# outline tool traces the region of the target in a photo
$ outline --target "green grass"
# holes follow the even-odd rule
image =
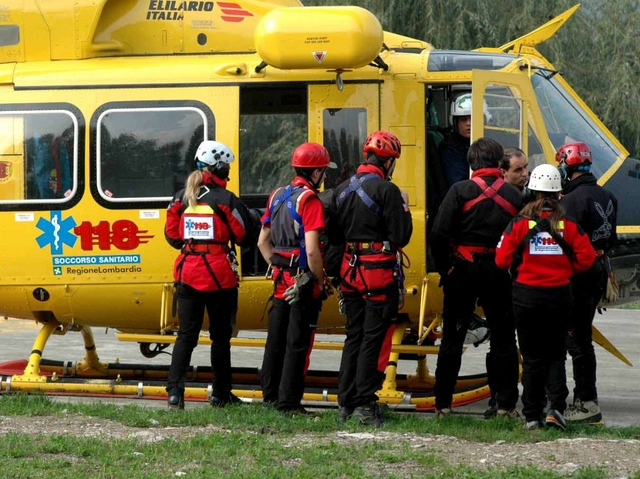
[[[128,426],[142,427],[193,426],[215,425],[221,429],[204,429],[192,438],[176,440],[168,438],[147,444],[135,438],[107,440],[69,435],[21,434],[11,433],[0,437],[0,477],[15,478],[156,478],[178,477],[176,472],[186,472],[185,478],[347,478],[425,478],[482,479],[505,478],[532,479],[600,479],[608,476],[601,468],[583,467],[567,476],[529,466],[478,469],[467,465],[452,465],[439,455],[444,446],[434,440],[416,448],[411,440],[345,440],[339,437],[335,410],[322,412],[315,418],[300,417],[288,418],[274,410],[255,405],[239,405],[217,410],[205,406],[184,411],[171,411],[132,405],[124,407],[106,404],[79,404],[57,403],[42,395],[17,394],[0,396],[0,416],[24,416],[41,417],[44,425],[46,417],[73,414],[109,419]],[[431,414],[386,413],[385,425],[380,431],[416,435],[447,435],[478,442],[494,442],[498,440],[520,443],[550,441],[560,437],[578,437],[640,439],[640,428],[573,427],[563,434],[550,430],[533,433],[523,430],[520,423],[496,419],[487,421],[456,414],[436,422]],[[373,432],[351,421],[344,427],[346,433]],[[628,477],[640,479],[640,471]]]
[[[42,416],[59,414],[63,411],[112,420],[131,427],[204,426],[211,424],[232,430],[255,431],[267,431],[278,434],[307,433],[323,434],[338,431],[337,414],[335,410],[320,411],[315,418],[301,417],[285,417],[274,409],[265,408],[258,404],[236,405],[222,409],[217,409],[204,406],[184,411],[176,411],[133,405],[121,406],[96,402],[77,404],[53,402],[48,396],[20,393],[13,395],[0,396],[0,415]],[[446,435],[477,442],[491,443],[500,440],[518,443],[548,441],[563,437],[584,437],[604,439],[640,439],[640,427],[613,427],[578,425],[570,425],[565,433],[550,429],[532,433],[522,429],[522,423],[515,421],[496,419],[488,421],[465,415],[454,414],[441,421],[435,421],[432,414],[395,413],[387,410],[384,414],[385,422],[382,431],[400,433]],[[344,428],[348,432],[371,431],[351,420]]]

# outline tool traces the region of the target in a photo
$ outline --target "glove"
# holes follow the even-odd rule
[[[284,299],[291,305],[299,301],[300,297],[300,288],[297,280],[293,285],[286,289],[284,293]]]
[[[315,275],[310,271],[308,271],[303,274],[295,278],[295,283],[284,291],[284,299],[291,305],[299,301],[301,294],[312,287],[315,280]]]

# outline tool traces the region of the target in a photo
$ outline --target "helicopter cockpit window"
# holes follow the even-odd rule
[[[49,110],[45,111],[31,110],[29,111],[0,111],[0,203],[40,203],[51,209],[59,209],[62,203],[69,202],[74,196],[78,188],[78,153],[79,125],[77,117],[72,112],[61,110]]]
[[[591,149],[594,161],[592,171],[595,176],[599,177],[610,168],[621,153],[610,140],[606,133],[600,128],[566,90],[557,79],[546,76],[541,71],[532,76],[532,82],[550,139],[555,149],[568,142],[577,141],[586,142]]]
[[[327,149],[333,162],[337,164],[337,170],[327,170],[327,175],[324,185],[325,189],[333,188],[352,175],[363,160],[362,149],[367,137],[367,113],[365,108],[340,108],[336,109],[325,109],[323,113],[323,131],[324,145]]]
[[[475,52],[453,51],[442,51],[436,50],[429,53],[427,68],[428,71],[433,72],[468,71],[475,69],[482,70],[500,70],[517,58],[515,55],[505,54],[491,54]]]
[[[193,159],[199,143],[208,138],[213,119],[208,116],[200,107],[172,106],[144,108],[108,108],[101,112],[96,122],[96,140],[97,162],[96,181],[98,194],[108,202],[152,201],[164,200],[169,201],[177,191],[183,188],[188,175],[193,169]]]

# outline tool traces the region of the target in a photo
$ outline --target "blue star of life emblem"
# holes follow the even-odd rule
[[[194,221],[192,220],[189,220],[185,221],[185,227],[188,229],[193,229],[195,225]]]
[[[71,232],[76,225],[76,221],[71,217],[62,220],[62,211],[50,211],[50,221],[41,216],[35,226],[43,232],[36,240],[40,248],[44,248],[50,244],[52,255],[58,255],[63,254],[63,250],[64,244],[72,248],[78,239],[76,235]]]

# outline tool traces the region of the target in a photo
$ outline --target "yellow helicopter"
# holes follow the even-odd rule
[[[358,7],[305,7],[297,0],[176,1],[172,0],[5,0],[0,8],[0,215],[1,221],[0,314],[43,324],[27,362],[0,366],[0,390],[163,397],[167,368],[103,363],[98,357],[90,327],[117,328],[119,340],[139,343],[143,356],[152,357],[173,343],[178,322],[172,311],[173,289],[172,264],[176,254],[163,238],[164,210],[193,167],[194,152],[201,140],[216,139],[229,145],[239,159],[229,182],[233,191],[251,208],[264,208],[269,191],[291,178],[288,160],[293,147],[307,140],[325,144],[339,168],[324,185],[331,188],[356,169],[366,135],[377,128],[393,132],[402,141],[403,153],[393,180],[410,195],[414,226],[413,239],[406,250],[412,265],[406,272],[406,296],[380,401],[426,408],[433,406],[433,382],[426,359],[437,352],[442,298],[437,274],[428,267],[427,213],[428,142],[437,142],[448,123],[450,99],[463,90],[473,94],[472,139],[488,136],[526,151],[533,165],[554,161],[554,151],[567,137],[589,143],[595,157],[594,174],[621,199],[618,232],[622,241],[611,257],[623,303],[640,296],[640,214],[634,206],[640,201],[640,166],[535,47],[553,36],[579,6],[572,8],[532,32],[500,47],[465,51],[442,51],[425,42],[384,31],[375,15]],[[263,312],[273,286],[264,276],[267,268],[255,246],[239,253],[241,284],[237,330],[264,330]],[[50,334],[82,333],[87,354],[82,361],[51,362],[41,359]],[[454,402],[456,406],[487,397],[486,374],[459,378]],[[305,400],[335,402],[336,375],[311,373]],[[186,398],[206,399],[210,370],[191,368]],[[333,299],[323,309],[318,331],[340,333],[344,322]],[[244,398],[260,398],[254,374],[236,371],[233,392]],[[415,375],[397,375],[397,361],[403,356],[417,361]],[[596,341],[628,364],[626,358],[595,330]],[[263,347],[265,341],[234,338],[233,345]],[[341,349],[338,340],[315,343],[315,349]],[[484,102],[491,113],[491,122],[482,114]]]

